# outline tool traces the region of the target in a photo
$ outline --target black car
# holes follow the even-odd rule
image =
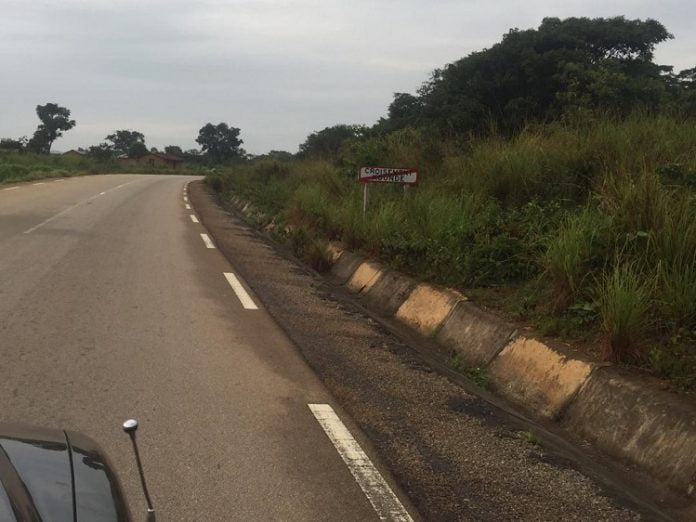
[[[118,479],[106,455],[95,441],[81,433],[13,424],[0,424],[0,521],[16,522],[103,522],[130,521],[131,517]],[[135,443],[134,432],[137,427],[136,421],[129,421],[123,426]]]

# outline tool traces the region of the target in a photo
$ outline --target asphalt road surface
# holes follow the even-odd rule
[[[379,478],[383,476],[397,496],[402,496],[359,430],[335,401],[254,295],[217,249],[200,235],[207,231],[192,218],[182,191],[191,178],[172,176],[112,175],[83,177],[0,188],[0,370],[1,420],[83,431],[100,442],[111,458],[124,485],[134,517],[141,519],[145,508],[128,439],[119,426],[130,416],[140,421],[139,441],[146,474],[159,520],[378,520],[377,509],[397,520],[406,516]],[[356,462],[367,493],[362,490],[346,462]],[[382,474],[375,474],[359,450],[363,447]]]

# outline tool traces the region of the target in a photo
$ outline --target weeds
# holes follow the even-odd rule
[[[598,298],[601,327],[605,337],[604,353],[605,359],[617,362],[639,359],[645,343],[653,325],[651,314],[651,298],[655,288],[654,279],[644,277],[633,264],[617,264],[602,277],[598,287]]]
[[[542,261],[552,289],[552,311],[557,312],[565,311],[576,299],[586,286],[587,279],[592,272],[593,264],[597,263],[603,253],[601,249],[604,235],[608,228],[607,220],[593,208],[586,207],[582,211],[567,218],[561,226],[548,240],[548,246]]]
[[[696,168],[696,129],[693,122],[665,116],[638,115],[621,120],[598,117],[591,120],[530,126],[516,136],[460,137],[438,142],[422,130],[404,129],[384,136],[373,135],[348,142],[334,162],[305,159],[280,162],[254,161],[209,175],[209,183],[220,192],[234,191],[252,200],[262,210],[302,229],[293,248],[316,265],[323,264],[320,241],[336,239],[400,271],[441,284],[505,297],[504,307],[523,319],[533,321],[547,333],[588,340],[601,335],[607,359],[647,364],[655,374],[685,381],[678,364],[696,354],[696,339],[681,336],[680,345],[667,341],[684,329],[696,330],[696,198],[693,191]],[[364,163],[418,166],[421,183],[405,193],[401,186],[371,185],[367,215],[362,215],[362,190],[355,181],[355,166]],[[647,337],[661,342],[662,356],[649,356],[644,349]]]
[[[541,444],[541,439],[534,433],[530,431],[519,432],[519,437],[524,441],[532,445],[537,446]]]

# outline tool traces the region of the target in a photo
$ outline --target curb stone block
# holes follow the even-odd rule
[[[459,292],[447,289],[440,289],[427,284],[418,284],[396,312],[396,318],[425,335],[432,335],[448,316],[455,305],[464,298]]]
[[[440,329],[435,339],[448,348],[455,350],[462,358],[467,367],[484,367],[511,341],[516,329],[506,322],[466,301],[459,301]]]
[[[393,316],[400,307],[406,300],[416,286],[416,281],[397,272],[389,270],[385,270],[379,278],[371,285],[369,289],[363,291],[362,295],[368,306],[372,307],[387,316]]]
[[[364,258],[363,258],[345,250],[340,256],[335,264],[332,266],[331,271],[334,276],[338,279],[340,284],[345,284],[359,266],[364,262]]]
[[[361,264],[355,271],[346,284],[349,291],[356,293],[364,293],[369,291],[379,279],[385,270],[378,264],[374,262],[368,261]]]
[[[563,416],[562,425],[600,447],[612,455],[637,465],[666,481],[671,486],[692,498],[696,497],[696,405],[691,400],[646,385],[638,379],[621,374],[613,368],[600,368],[595,371]]]
[[[335,264],[343,253],[345,251],[338,244],[334,242],[330,242],[327,246],[327,252],[329,259],[331,265]]]
[[[592,371],[594,363],[577,358],[570,357],[566,350],[561,348],[552,348],[546,344],[534,339],[521,336],[515,339],[502,350],[492,361],[488,367],[489,374],[499,392],[513,401],[547,418],[554,418],[575,396]]]

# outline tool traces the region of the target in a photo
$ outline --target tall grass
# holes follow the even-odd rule
[[[637,360],[641,358],[643,349],[653,326],[651,314],[651,300],[655,290],[654,279],[645,277],[632,263],[620,264],[616,263],[612,269],[604,274],[598,286],[598,297],[601,321],[601,327],[605,337],[604,352],[605,358],[617,362],[628,360]]]
[[[548,276],[552,294],[552,311],[561,312],[568,308],[587,288],[591,283],[588,279],[599,265],[606,260],[602,259],[606,251],[606,239],[610,224],[607,218],[592,207],[588,206],[566,217],[559,228],[553,231],[547,242],[547,248],[542,257],[542,263]]]
[[[569,318],[580,335],[593,331],[605,341],[607,359],[644,361],[641,340],[651,338],[668,354],[676,337],[680,337],[680,353],[696,353],[696,123],[665,116],[637,115],[621,120],[609,118],[531,126],[515,136],[461,137],[443,141],[418,130],[409,129],[349,142],[333,163],[308,159],[284,162],[254,162],[209,177],[220,192],[234,191],[246,195],[268,211],[325,239],[338,239],[405,272],[432,281],[468,290],[475,288],[506,290],[532,321]],[[367,215],[362,215],[362,189],[354,179],[357,165],[370,164],[419,167],[420,183],[414,188],[380,185],[370,187]]]

